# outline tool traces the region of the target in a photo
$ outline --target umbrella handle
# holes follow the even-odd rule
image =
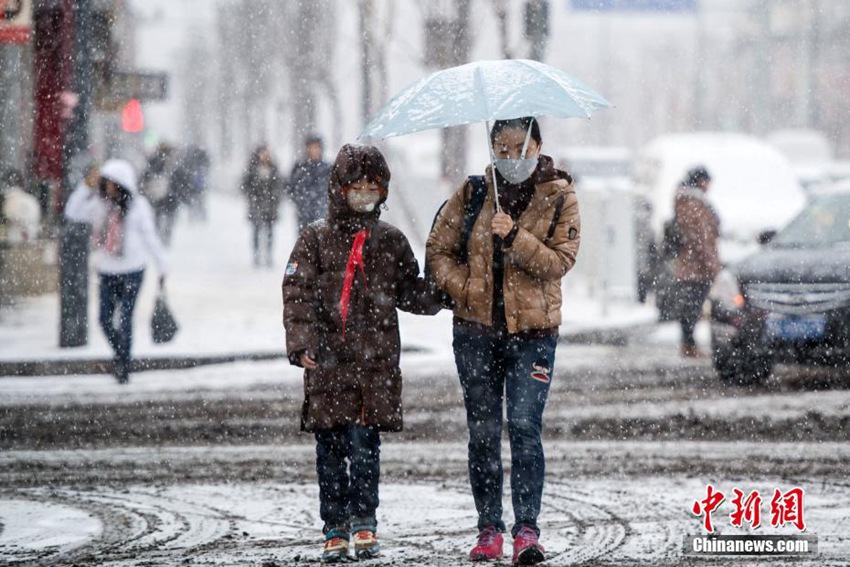
[[[499,202],[499,196],[497,182],[493,149],[490,139],[490,123],[488,119],[485,123],[487,142],[491,164],[491,170],[495,199],[495,208],[496,212],[502,212]]]

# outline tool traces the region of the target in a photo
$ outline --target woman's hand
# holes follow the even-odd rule
[[[508,214],[500,211],[495,214],[491,223],[491,228],[494,234],[495,234],[501,238],[505,238],[514,227],[514,222]]]
[[[308,351],[304,351],[300,356],[299,361],[302,367],[306,369],[316,369],[318,365],[314,359]]]

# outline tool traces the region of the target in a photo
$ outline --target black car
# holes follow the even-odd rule
[[[711,295],[712,360],[718,375],[726,382],[743,385],[759,383],[769,375],[775,362],[820,365],[850,365],[850,187],[844,185],[845,190],[824,195],[814,200],[779,233],[764,236],[764,247],[730,269],[730,277],[717,281]]]

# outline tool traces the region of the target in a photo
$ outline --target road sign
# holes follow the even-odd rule
[[[0,0],[0,44],[5,43],[26,43],[30,40],[32,19],[32,9],[31,0]]]
[[[131,99],[137,99],[141,101],[159,101],[166,100],[168,96],[168,73],[147,73],[114,71],[109,75],[109,79],[101,82],[98,86],[95,98],[95,106],[101,110],[117,110],[121,108]]]
[[[608,12],[619,11],[644,12],[695,12],[697,9],[698,0],[568,0],[572,9],[582,11],[604,11]]]

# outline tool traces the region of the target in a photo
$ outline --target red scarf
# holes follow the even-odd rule
[[[114,211],[108,217],[106,236],[104,247],[108,254],[116,256],[121,256],[123,251],[123,222],[119,211]]]
[[[347,317],[349,309],[350,295],[357,267],[359,267],[364,279],[364,284],[368,290],[368,286],[363,261],[363,247],[369,235],[369,231],[364,228],[356,233],[349,256],[345,272],[342,292],[339,305],[342,322],[343,340],[345,340],[345,329]]]
[[[125,235],[124,225],[126,220],[118,209],[113,207],[107,213],[106,217],[102,219],[98,226],[92,233],[92,242],[94,247],[102,249],[109,255],[119,257],[123,256],[123,252]]]

